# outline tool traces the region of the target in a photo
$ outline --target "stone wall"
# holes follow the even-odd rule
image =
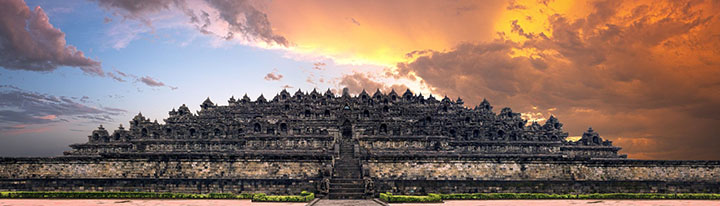
[[[720,161],[664,161],[612,159],[602,160],[574,160],[557,157],[535,158],[507,158],[499,157],[489,158],[469,156],[458,158],[433,156],[432,159],[410,158],[375,157],[363,160],[363,172],[376,181],[376,192],[390,192],[401,194],[496,192],[592,193],[601,192],[720,192]],[[0,190],[113,191],[143,191],[205,193],[214,192],[263,192],[271,194],[296,194],[303,190],[316,192],[317,184],[322,178],[320,171],[324,162],[329,163],[329,159],[311,159],[293,158],[287,159],[237,158],[183,158],[177,159],[165,157],[161,158],[65,157],[45,158],[0,158]]]
[[[591,146],[573,145],[571,146],[561,146],[560,149],[564,155],[570,158],[581,157],[606,158],[618,158],[617,152],[621,149],[619,147],[609,146]],[[626,158],[626,155],[620,155],[619,158]]]
[[[263,192],[273,194],[296,194],[303,190],[315,191],[315,184],[320,178],[321,160],[298,160],[239,159],[234,161],[230,157],[222,160],[214,159],[123,159],[79,157],[59,157],[57,158],[0,158],[0,190],[9,190],[92,191],[141,191],[202,193],[217,192]]]
[[[230,160],[216,161],[209,159],[157,160],[135,159],[50,158],[8,158],[0,160],[0,179],[45,178],[187,178],[191,179],[220,178],[255,179],[306,179],[319,177],[319,170],[322,164],[318,161],[293,160],[283,161],[240,160],[234,161]]]
[[[391,192],[399,194],[422,194],[430,192],[450,193],[455,192],[537,192],[558,193],[581,192],[585,193],[606,192],[720,192],[720,161],[666,161],[632,160],[530,160],[497,158],[490,160],[405,160],[401,161],[383,160],[367,160],[365,164],[365,172],[378,182],[377,187],[378,192]]]
[[[679,161],[617,160],[553,161],[513,161],[493,160],[459,161],[446,160],[448,161],[404,161],[400,162],[382,161],[369,161],[367,165],[371,177],[382,179],[427,180],[544,180],[569,181],[684,181],[707,182],[720,182],[720,162],[712,161]]]
[[[321,179],[305,179],[301,180],[293,179],[238,179],[230,178],[220,179],[216,178],[200,179],[180,179],[172,178],[168,179],[146,178],[68,178],[46,179],[31,178],[29,179],[0,179],[0,191],[127,191],[190,193],[253,193],[280,194],[299,194],[302,190],[315,192],[316,184]]]
[[[376,180],[376,192],[390,192],[394,194],[422,195],[430,193],[442,193],[446,194],[453,193],[534,193],[567,194],[610,193],[720,193],[720,183],[716,182],[677,182],[655,181],[525,181],[521,180],[515,181],[485,181],[463,180]]]
[[[325,135],[319,136],[295,135],[297,136],[258,136],[229,139],[139,139],[126,142],[96,142],[81,144],[72,144],[73,151],[68,151],[64,154],[71,155],[93,155],[101,153],[121,153],[134,152],[138,153],[179,152],[232,152],[262,150],[331,150],[333,143],[333,137]]]

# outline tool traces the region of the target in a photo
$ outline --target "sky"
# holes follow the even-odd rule
[[[350,92],[403,90],[463,99],[469,108],[486,99],[498,110],[508,106],[530,121],[543,122],[553,114],[560,120],[571,137],[577,137],[590,127],[622,148],[620,152],[636,159],[720,159],[720,14],[720,0],[639,0],[617,1],[531,0],[444,1],[436,0],[350,1],[156,0],[0,0],[0,156],[57,156],[70,149],[68,145],[87,141],[87,136],[101,124],[113,131],[139,113],[162,123],[170,110],[186,103],[195,112],[206,98],[225,106],[229,98],[247,95],[255,100],[260,94],[270,98],[286,88],[291,92],[348,88]]]

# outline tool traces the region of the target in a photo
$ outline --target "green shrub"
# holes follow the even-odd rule
[[[208,198],[215,199],[232,199],[236,198],[236,195],[229,193],[209,193],[208,196]]]
[[[385,202],[390,202],[389,197],[389,196],[393,194],[390,193],[380,193],[379,198],[381,200]]]
[[[236,197],[236,199],[252,199],[255,194],[249,193],[240,193],[242,194],[238,194]]]
[[[440,195],[436,194],[429,194],[425,196],[400,195],[393,195],[390,193],[381,193],[380,195],[380,199],[389,203],[433,203],[442,202],[442,198]]]
[[[307,202],[313,199],[315,199],[315,197],[314,193],[304,191],[299,195],[275,196],[270,196],[263,193],[260,193],[256,194],[252,197],[252,201],[255,202]]]

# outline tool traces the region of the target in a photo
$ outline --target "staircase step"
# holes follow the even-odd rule
[[[333,168],[333,178],[330,179],[330,190],[328,196],[331,199],[364,199],[364,181],[361,177],[362,171],[361,162],[354,154],[354,144],[351,142],[340,142],[339,151],[339,157],[335,157],[335,160]]]
[[[364,194],[362,193],[331,193],[328,195],[329,199],[364,199]]]
[[[343,192],[340,190],[353,190],[357,192],[363,192],[364,190],[364,189],[363,185],[339,185],[335,184],[337,185],[331,185],[330,188],[330,193],[337,192]]]
[[[360,184],[352,182],[346,182],[348,183],[342,182],[344,183],[339,183],[335,182],[337,183],[330,183],[330,187],[345,188],[353,188],[358,187],[362,188],[364,185],[365,184]]]
[[[362,193],[364,192],[364,188],[330,188],[330,193]]]
[[[363,180],[361,179],[347,178],[332,178],[330,181],[330,183],[345,183],[358,184],[362,184],[363,182]]]
[[[358,174],[356,175],[336,175],[332,177],[334,178],[360,178],[360,175]]]
[[[345,185],[354,186],[352,185],[362,186],[364,185],[362,180],[346,180],[342,181],[331,181],[330,184],[333,185]]]
[[[349,171],[352,170],[360,172],[358,171],[360,171],[360,167],[358,166],[338,166],[336,165],[334,169],[337,170]]]
[[[330,185],[331,186],[343,187],[347,188],[354,187],[363,187],[364,185],[363,183],[353,182],[331,182]]]

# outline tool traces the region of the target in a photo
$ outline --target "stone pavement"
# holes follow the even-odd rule
[[[348,200],[337,200],[325,199],[321,199],[321,200],[314,204],[313,206],[382,206],[382,205],[372,200],[362,200],[358,199]]]

